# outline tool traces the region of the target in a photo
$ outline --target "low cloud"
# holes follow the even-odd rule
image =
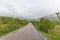
[[[60,11],[60,7],[59,9],[60,5],[60,3],[57,3],[56,0],[0,0],[0,15],[4,16],[2,15],[9,16],[18,17],[31,18],[29,19],[37,18],[48,15],[53,14],[58,11]],[[58,1],[59,0],[57,0],[57,1]]]

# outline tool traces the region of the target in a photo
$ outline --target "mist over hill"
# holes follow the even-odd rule
[[[57,21],[58,19],[57,15],[56,14],[53,14],[49,15],[43,16],[44,18],[48,18],[48,19]],[[34,20],[40,20],[40,18],[43,18],[41,17],[36,19],[31,19]]]

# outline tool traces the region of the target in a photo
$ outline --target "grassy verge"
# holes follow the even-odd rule
[[[42,33],[51,39],[52,40],[60,40],[60,37],[53,35],[55,34],[46,33]]]
[[[19,29],[23,27],[28,24],[28,21],[27,20],[17,19],[19,18],[7,17],[4,16],[0,17],[0,37],[9,33]]]
[[[39,32],[44,36],[48,38],[50,40],[60,40],[60,25],[56,25],[53,30],[47,33],[43,32],[40,30],[39,31],[38,25],[34,24],[36,25],[33,24],[38,31]]]
[[[0,35],[0,38],[2,38],[9,35],[10,34],[15,32],[18,31],[18,30],[23,28],[24,26],[21,27],[21,28],[14,30],[5,34]]]
[[[51,40],[60,40],[60,33],[57,33],[60,32],[60,31],[58,31],[57,29],[59,29],[60,30],[59,27],[60,29],[60,26],[58,25],[52,30],[55,32],[46,33],[41,31],[37,29],[38,31],[46,37],[50,39]]]

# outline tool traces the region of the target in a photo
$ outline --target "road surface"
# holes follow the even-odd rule
[[[43,36],[39,33],[37,31],[31,23],[28,24],[28,25],[21,29],[17,30],[17,31],[12,33],[5,37],[1,39],[0,40],[47,40],[47,39],[43,37],[45,36]]]

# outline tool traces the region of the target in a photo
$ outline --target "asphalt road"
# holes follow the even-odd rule
[[[47,40],[47,39],[43,37],[45,36],[43,36],[39,33],[37,31],[31,23],[28,24],[28,25],[21,29],[17,30],[17,31],[12,33],[5,37],[1,39],[0,40]]]

